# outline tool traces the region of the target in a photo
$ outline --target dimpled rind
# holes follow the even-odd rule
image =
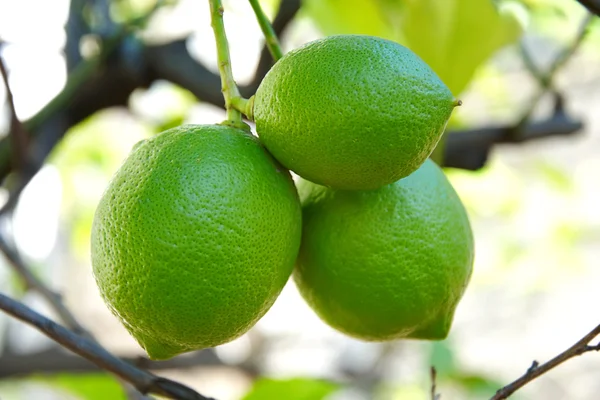
[[[267,74],[256,92],[253,109],[257,133],[270,152],[285,166],[307,180],[338,189],[361,190],[377,188],[396,181],[416,170],[432,152],[440,138],[456,103],[451,92],[426,63],[410,50],[397,43],[376,37],[357,35],[342,35],[327,37],[307,44],[284,55]]]
[[[289,173],[269,155],[256,138],[238,129],[216,125],[188,125],[168,130],[136,145],[109,185],[98,206],[93,223],[91,240],[93,272],[102,296],[109,307],[153,359],[166,359],[183,352],[215,346],[232,340],[249,330],[272,305],[290,276],[298,250],[301,233],[301,215],[299,199]]]
[[[474,255],[473,237],[467,215],[459,198],[439,167],[428,159],[416,172],[397,182],[373,191],[339,191],[303,181],[299,189],[303,205],[303,234],[301,247],[294,274],[294,279],[304,299],[323,320],[332,327],[350,336],[369,341],[384,341],[405,338],[438,340],[446,337],[450,329],[455,309],[470,279]]]

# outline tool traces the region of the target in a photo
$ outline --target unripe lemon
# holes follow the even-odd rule
[[[448,335],[456,306],[461,298],[471,276],[473,259],[473,238],[467,215],[460,200],[443,173],[432,161],[428,160],[413,174],[393,184],[371,191],[339,191],[304,181],[300,187],[303,204],[303,237],[294,277],[301,294],[317,314],[332,327],[350,336],[369,341],[384,341],[402,338],[443,339]]]
[[[337,189],[373,189],[392,183],[416,170],[432,152],[441,136],[453,109],[458,103],[450,91],[425,62],[410,50],[397,43],[376,37],[357,35],[342,35],[327,37],[307,44],[284,55],[265,76],[254,97],[252,111],[258,135],[269,150],[282,164],[307,180]]]
[[[282,168],[254,137],[241,130],[218,125],[188,125],[168,130],[136,145],[114,177],[99,203],[93,224],[91,237],[93,271],[102,296],[109,307],[153,359],[167,359],[179,353],[223,344],[243,334],[257,322],[271,306],[290,276],[298,250],[301,231],[301,214],[298,196],[288,171]]]

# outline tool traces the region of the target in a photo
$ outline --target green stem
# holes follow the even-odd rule
[[[268,18],[264,13],[260,5],[258,0],[249,0],[260,26],[263,33],[265,37],[267,47],[272,56],[275,61],[278,61],[283,55],[279,41]]]
[[[214,33],[217,50],[217,58],[223,95],[225,100],[225,106],[227,114],[227,120],[224,124],[240,128],[246,128],[246,124],[243,123],[241,113],[236,107],[242,107],[246,104],[247,100],[243,99],[234,80],[232,71],[228,41],[226,36],[223,18],[224,11],[221,0],[209,0],[211,11],[211,23]]]

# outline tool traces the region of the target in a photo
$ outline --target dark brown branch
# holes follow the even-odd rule
[[[98,366],[57,346],[55,346],[43,351],[29,354],[3,354],[0,358],[0,379],[11,377],[36,374],[71,373],[94,372],[101,370]],[[129,357],[117,356],[122,360],[139,368],[150,370],[186,369],[200,366],[207,367],[221,367],[225,366],[216,355],[212,348],[197,352],[180,356],[164,361],[154,361],[139,357]],[[259,372],[243,365],[234,368],[245,371],[250,377],[255,375]]]
[[[547,90],[552,89],[554,78],[556,74],[571,58],[580,47],[589,30],[590,25],[593,20],[593,15],[587,14],[580,23],[577,33],[570,44],[562,49],[555,57],[546,71],[543,71],[534,63],[530,53],[521,41],[520,46],[520,52],[526,67],[531,74],[539,83],[542,89]]]
[[[89,27],[84,18],[84,7],[87,1],[88,0],[71,0],[70,3],[68,18],[65,26],[66,42],[64,51],[66,60],[67,72],[70,73],[76,66],[80,64],[83,60],[80,50],[80,42],[84,35],[90,33]]]
[[[549,68],[545,71],[541,71],[534,63],[529,52],[528,52],[521,42],[521,54],[526,67],[532,75],[539,83],[540,89],[530,103],[517,125],[519,127],[523,127],[530,119],[539,102],[548,91],[554,90],[554,79],[558,71],[568,62],[580,46],[588,32],[593,16],[589,14],[584,17],[577,32],[570,45],[566,47],[556,55]],[[517,139],[522,130],[519,129],[512,131],[513,139]],[[558,99],[556,104],[562,106],[562,99]]]
[[[551,88],[552,81],[557,71],[561,69],[571,58],[580,47],[588,33],[591,24],[593,20],[593,15],[589,14],[582,19],[577,32],[571,44],[558,54],[551,65],[544,78],[545,78],[542,82],[547,88]]]
[[[155,394],[174,399],[189,400],[211,400],[188,387],[173,381],[156,376],[146,371],[139,369],[116,357],[94,342],[76,334],[62,326],[43,316],[19,302],[0,293],[0,309],[19,320],[30,325],[65,348],[83,357],[97,365],[101,368],[132,384],[139,391],[144,394]]]
[[[436,368],[432,366],[430,369],[431,387],[430,393],[431,399],[432,400],[439,400],[441,399],[441,395],[437,394],[436,391],[436,383],[437,373]]]
[[[577,0],[577,1],[591,12],[597,16],[600,16],[600,0]]]
[[[533,380],[566,361],[572,358],[591,351],[600,351],[600,344],[594,345],[589,345],[590,342],[600,334],[600,325],[598,325],[580,340],[563,352],[549,361],[541,365],[535,360],[525,374],[513,382],[500,389],[490,400],[499,400],[507,398],[522,387]]]
[[[9,139],[14,150],[12,156],[12,162],[15,169],[21,172],[24,172],[27,162],[27,134],[22,124],[17,115],[13,95],[9,81],[8,72],[3,57],[0,56],[0,72],[6,91],[6,98],[9,110],[10,116]],[[0,49],[2,48],[3,44],[0,39]]]
[[[474,170],[482,168],[486,163],[492,148],[498,144],[514,144],[544,138],[556,136],[568,136],[580,131],[583,126],[581,122],[574,120],[560,111],[547,120],[530,123],[522,127],[507,126],[489,127],[452,132],[448,132],[445,144],[443,165],[447,167]]]
[[[28,153],[30,157],[29,173],[19,178],[21,186],[25,186],[34,174],[40,169],[49,153],[70,128],[89,116],[102,109],[116,105],[126,104],[129,96],[134,89],[143,86],[140,82],[138,77],[132,74],[125,63],[121,65],[106,62],[114,53],[125,37],[130,34],[130,26],[122,26],[114,35],[103,42],[102,49],[99,55],[77,65],[69,75],[65,86],[61,92],[33,117],[24,123],[26,130],[32,135]],[[8,161],[14,152],[13,147],[8,139],[4,138],[0,140],[0,180],[4,179],[13,169]],[[151,15],[140,17],[141,22]],[[125,95],[122,99],[118,94]]]

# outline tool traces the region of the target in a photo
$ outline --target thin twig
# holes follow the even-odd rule
[[[570,59],[579,48],[589,30],[589,27],[595,17],[588,13],[582,20],[575,36],[570,45],[562,49],[556,56],[546,71],[543,71],[534,63],[530,53],[521,41],[520,46],[520,51],[524,62],[528,70],[538,81],[543,89],[552,89],[553,79],[557,71],[561,69]]]
[[[547,362],[541,365],[535,360],[525,374],[516,380],[497,391],[495,395],[489,400],[499,400],[507,398],[523,386],[564,362],[572,358],[591,351],[600,351],[600,344],[592,345],[588,344],[600,334],[600,325],[598,325],[580,340],[566,350]]]
[[[582,21],[572,43],[557,54],[550,66],[546,71],[541,71],[535,64],[532,59],[531,55],[521,42],[520,46],[521,54],[528,71],[534,76],[540,85],[540,89],[534,97],[526,111],[523,115],[518,125],[523,126],[530,118],[537,105],[542,98],[548,91],[553,90],[555,75],[567,62],[575,53],[580,46],[589,30],[589,26],[593,20],[593,15],[588,13]],[[518,133],[517,129],[514,133]]]
[[[86,6],[87,0],[70,0],[69,11],[66,24],[65,25],[66,41],[64,49],[67,72],[70,74],[74,67],[83,61],[83,58],[80,49],[80,43],[83,36],[90,33],[90,28],[84,17],[84,10]]]
[[[272,56],[274,61],[278,61],[283,55],[279,41],[269,20],[263,11],[260,4],[258,0],[249,0],[257,19],[264,36],[265,36],[265,44],[269,50]]]
[[[8,244],[0,232],[0,250],[6,257],[13,269],[23,280],[27,288],[38,292],[49,304],[58,315],[63,322],[76,334],[93,342],[99,346],[94,337],[81,325],[70,311],[64,304],[60,295],[49,288],[27,268],[17,249]],[[142,400],[144,397],[137,396],[133,391],[132,387],[126,382],[122,381],[123,388],[129,399],[137,399]]]
[[[60,295],[51,290],[27,268],[25,264],[17,250],[8,244],[4,237],[0,234],[0,250],[6,257],[14,271],[22,278],[27,288],[35,291],[41,295],[52,307],[66,326],[73,330],[77,334],[86,336],[91,339],[91,336],[76,319],[63,303]]]
[[[139,391],[144,394],[152,393],[174,399],[189,400],[211,400],[210,398],[203,396],[192,389],[179,383],[160,377],[135,367],[114,356],[95,342],[76,334],[68,329],[41,315],[19,302],[0,293],[0,309],[10,315],[35,328],[45,335],[66,348],[130,383]]]
[[[19,376],[35,374],[51,374],[59,372],[72,373],[99,372],[99,367],[76,355],[64,351],[58,344],[39,351],[28,353],[3,353],[0,357],[0,380]],[[250,379],[256,377],[259,373],[258,367],[252,363],[232,364],[226,364],[218,357],[213,349],[208,349],[203,351],[197,351],[183,356],[161,361],[154,361],[140,356],[113,354],[117,357],[141,369],[152,371],[173,370],[182,370],[196,368],[231,368]]]
[[[29,136],[23,124],[17,116],[12,90],[9,81],[8,72],[3,58],[0,54],[0,73],[6,89],[6,100],[8,105],[10,116],[10,122],[8,138],[10,146],[12,150],[10,156],[13,167],[13,171],[19,176],[16,182],[10,190],[8,199],[0,208],[0,216],[10,210],[16,205],[16,201],[24,188],[33,175],[32,169],[30,166],[28,152],[28,142]],[[4,44],[0,39],[0,50]]]
[[[563,67],[566,63],[575,53],[579,48],[588,32],[594,17],[593,15],[588,13],[583,19],[581,23],[574,39],[570,46],[566,47],[563,51],[559,53],[550,67],[546,75],[546,83],[549,89],[551,86],[552,80],[557,71]]]
[[[440,394],[436,394],[436,384],[437,372],[434,366],[432,366],[430,370],[431,384],[431,390],[430,392],[431,396],[431,400],[438,400],[442,399]]]
[[[17,171],[22,172],[25,170],[27,163],[27,135],[24,127],[17,115],[13,95],[9,81],[8,72],[3,57],[0,55],[0,72],[6,91],[6,98],[9,109],[10,117],[10,124],[9,133],[13,150],[13,162]],[[0,41],[0,49],[3,45],[1,39]]]

